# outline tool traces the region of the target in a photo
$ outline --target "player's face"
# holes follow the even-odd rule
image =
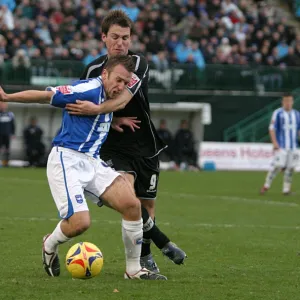
[[[294,101],[292,96],[287,96],[289,97],[284,97],[282,101],[282,105],[284,110],[288,111],[292,110]]]
[[[106,46],[108,52],[108,56],[121,55],[126,55],[130,46],[131,40],[130,32],[130,28],[128,27],[122,27],[118,25],[112,25],[109,30],[107,34],[102,34],[102,39],[104,42]]]
[[[104,87],[106,93],[108,98],[113,99],[111,98],[115,98],[122,93],[125,88],[130,81],[132,76],[132,73],[127,71],[122,65],[118,65],[113,68],[113,70],[109,72],[105,69],[104,70],[102,74],[102,76]]]

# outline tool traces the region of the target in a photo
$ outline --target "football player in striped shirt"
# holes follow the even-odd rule
[[[274,158],[270,169],[268,173],[264,184],[261,190],[261,194],[265,194],[266,192],[271,186],[273,180],[279,172],[283,169],[284,171],[283,190],[283,194],[288,195],[290,194],[291,190],[292,177],[294,169],[299,162],[298,141],[300,130],[300,112],[292,108],[294,101],[292,94],[287,93],[282,97],[282,107],[275,110],[273,113],[269,129],[270,136],[274,150]]]
[[[50,87],[45,91],[25,91],[13,94],[7,94],[0,88],[0,101],[5,102],[36,103],[49,104],[64,109],[61,129],[53,141],[53,148],[48,158],[47,169],[47,176],[51,192],[60,215],[62,219],[51,234],[45,235],[43,239],[43,266],[49,276],[60,276],[60,266],[58,254],[58,246],[71,238],[80,235],[89,228],[91,220],[87,203],[84,192],[93,195],[96,203],[103,201],[122,215],[122,237],[125,248],[126,264],[125,279],[166,280],[165,276],[151,272],[140,265],[140,259],[143,231],[140,202],[136,197],[127,179],[111,168],[99,157],[99,151],[108,134],[112,119],[112,113],[116,108],[117,103],[114,99],[123,91],[131,79],[135,65],[130,56],[117,56],[109,59],[101,76],[91,79],[78,81],[71,85],[54,88]],[[87,100],[103,107],[100,114],[93,116],[70,116],[65,109],[67,103],[74,103],[78,100]]]

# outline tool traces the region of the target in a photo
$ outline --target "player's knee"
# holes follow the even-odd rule
[[[89,216],[83,216],[85,217],[79,216],[77,216],[71,220],[71,224],[72,228],[73,231],[75,236],[82,234],[84,232],[90,227],[91,221]]]
[[[90,226],[90,220],[81,220],[80,222],[76,223],[74,227],[74,232],[75,230],[76,235],[79,235],[85,232]]]
[[[123,204],[121,210],[122,208],[123,215],[124,215],[133,220],[139,220],[141,217],[141,205],[138,199],[132,195],[130,195],[130,196],[125,199],[124,198]]]

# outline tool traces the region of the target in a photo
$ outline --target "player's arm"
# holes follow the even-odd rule
[[[98,102],[99,98],[99,94],[102,88],[100,81],[97,79],[93,79],[88,81],[85,80],[77,82],[75,85],[70,85],[55,87],[49,87],[46,89],[50,89],[55,93],[51,101],[51,105],[61,108],[65,108],[68,104],[72,104],[76,103],[77,99],[85,99],[87,103],[94,102]]]
[[[269,128],[269,133],[274,150],[278,150],[279,149],[279,145],[277,141],[276,134],[276,130],[278,130],[278,119],[279,115],[277,111],[275,111],[272,116],[271,122]]]
[[[69,112],[69,114],[78,115],[93,115],[104,114],[114,112],[125,108],[125,107],[132,98],[132,95],[126,90],[124,90],[119,96],[113,99],[108,100],[98,105],[91,102],[86,101],[84,101],[88,99],[81,100],[77,100],[74,104],[67,104],[66,107]]]
[[[279,148],[279,147],[276,137],[275,130],[270,129],[269,132],[271,140],[271,141],[273,145],[274,150],[278,150]]]
[[[99,105],[95,105],[95,104],[83,101],[77,101],[75,105],[67,105],[67,108],[70,114],[83,115],[94,115],[113,112],[120,110],[125,108],[126,106],[137,92],[143,83],[147,83],[148,79],[148,71],[149,71],[147,62],[144,57],[138,56],[137,59],[137,63],[136,70],[133,75],[131,80],[126,89],[117,97],[111,100],[106,101]],[[87,74],[84,73],[83,76]]]
[[[3,89],[0,86],[0,101],[3,102],[7,102],[28,103],[32,103],[49,104],[51,101],[54,94],[53,91],[47,91],[29,90],[16,93],[10,94],[5,93]]]

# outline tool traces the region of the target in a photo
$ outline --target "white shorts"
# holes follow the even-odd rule
[[[93,202],[97,203],[99,198],[120,174],[115,171],[104,163],[100,158],[96,159],[79,152],[65,148],[59,147],[53,147],[48,159],[47,168],[47,175],[50,189],[61,218],[67,219],[72,216],[75,212],[88,211],[88,207],[84,193],[85,191],[94,196],[93,198]]]
[[[286,168],[292,169],[296,167],[299,161],[299,154],[298,150],[288,150],[280,149],[275,152],[275,155],[272,163],[275,167]]]

